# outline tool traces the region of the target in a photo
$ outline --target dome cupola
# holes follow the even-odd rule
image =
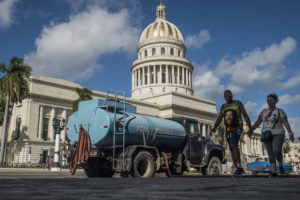
[[[156,18],[154,22],[147,26],[141,34],[139,43],[137,49],[138,55],[138,59],[134,61],[131,68],[132,76],[132,91],[131,89],[132,98],[141,99],[146,99],[151,96],[158,95],[168,92],[176,92],[188,95],[193,95],[192,80],[193,65],[185,57],[186,48],[184,44],[184,40],[181,32],[177,27],[166,19],[166,8],[161,2],[156,9]]]

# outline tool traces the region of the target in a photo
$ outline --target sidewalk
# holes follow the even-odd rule
[[[52,171],[48,169],[42,168],[0,168],[0,172],[4,173],[7,172],[35,172],[42,173],[40,172],[55,173],[69,173],[69,169],[68,168],[66,169],[62,169],[59,171]],[[82,169],[77,169],[76,172],[79,173],[84,172],[84,170]]]

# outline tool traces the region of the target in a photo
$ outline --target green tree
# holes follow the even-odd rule
[[[92,99],[91,95],[92,97],[92,91],[85,87],[81,87],[83,88],[75,88],[75,90],[79,97],[73,102],[73,112],[77,111],[78,109],[79,102],[82,101],[90,100]]]
[[[6,103],[4,99],[0,99],[0,125],[1,127],[3,122],[5,110],[5,105]]]
[[[289,153],[291,149],[290,150],[289,139],[285,138],[283,145],[283,151],[286,155],[287,154]]]
[[[223,119],[217,128],[216,132],[217,133],[213,134],[212,139],[215,143],[223,145],[227,144],[226,143],[226,134],[225,127]]]
[[[0,73],[4,74],[0,80],[0,96],[5,98],[5,108],[3,120],[3,127],[1,144],[0,161],[0,166],[3,166],[4,156],[4,150],[6,145],[7,127],[8,121],[9,105],[19,102],[21,103],[23,99],[27,98],[29,90],[28,84],[28,80],[32,70],[30,66],[24,64],[24,59],[16,57],[12,57],[8,66],[7,67],[4,63],[0,63]]]

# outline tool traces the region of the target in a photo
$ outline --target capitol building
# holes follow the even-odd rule
[[[131,78],[132,82],[131,97],[126,99],[127,102],[136,106],[138,114],[153,116],[170,119],[177,121],[182,120],[188,120],[194,124],[190,131],[195,133],[199,133],[205,136],[209,136],[210,131],[217,116],[216,103],[212,101],[194,96],[193,83],[193,72],[194,68],[191,62],[185,57],[187,49],[184,43],[184,39],[183,35],[177,26],[167,20],[166,15],[166,10],[165,5],[161,4],[156,7],[156,17],[155,21],[147,26],[141,34],[139,42],[137,46],[137,59],[133,62],[132,67],[128,66],[128,70],[131,70],[132,77]],[[75,89],[83,86],[65,80],[47,77],[40,77],[32,76],[29,81],[29,97],[22,102],[13,106],[8,128],[8,132],[5,162],[13,165],[33,163],[39,163],[40,160],[44,160],[47,155],[54,155],[55,135],[52,124],[53,117],[61,120],[66,119],[72,114],[72,104],[78,97]],[[263,154],[262,144],[259,140],[260,136],[260,131],[256,130],[252,138],[245,137],[241,149],[242,153],[246,155],[249,161]],[[60,135],[61,149],[65,148],[67,143],[66,132],[64,128]],[[93,91],[92,97],[104,99],[106,95],[106,91]]]

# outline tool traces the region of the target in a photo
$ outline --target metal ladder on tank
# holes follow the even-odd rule
[[[114,110],[113,125],[114,123],[113,132],[113,147],[112,145],[113,150],[112,167],[114,171],[116,168],[115,164],[116,160],[116,136],[118,135],[122,135],[122,169],[126,168],[125,167],[125,124],[125,120],[126,112],[125,114],[126,108],[126,95],[125,91],[121,91],[109,90],[111,91],[107,91],[105,100],[104,105],[107,105],[107,101],[110,93],[114,95]],[[124,104],[123,105],[122,109],[117,109],[118,98],[119,94],[122,96],[123,96],[123,101],[121,101],[119,102]],[[121,124],[122,132],[117,132],[116,128],[117,124]],[[116,116],[118,111],[121,113],[123,113],[123,115],[120,119],[116,119]]]

